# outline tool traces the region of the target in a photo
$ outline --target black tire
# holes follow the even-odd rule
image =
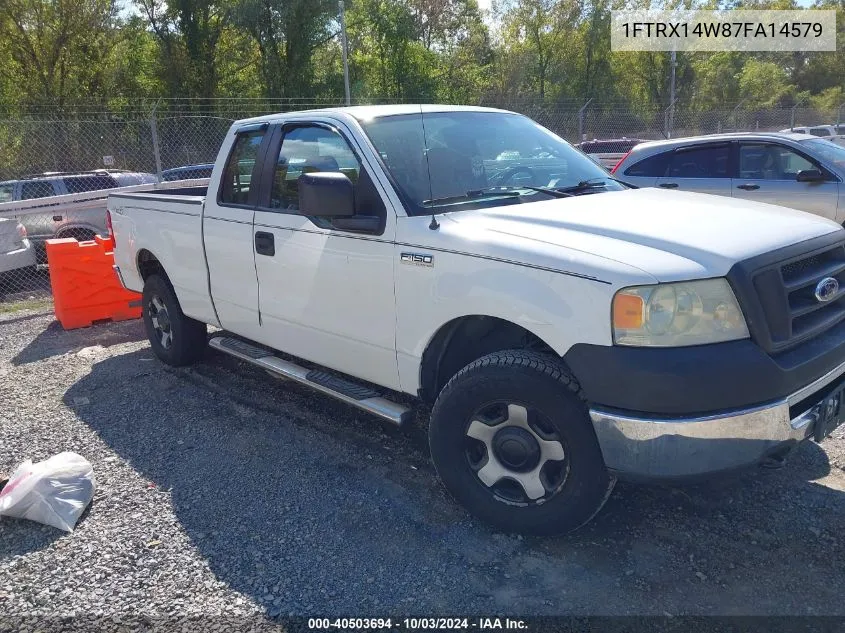
[[[158,275],[151,275],[145,282],[142,298],[144,324],[153,351],[160,360],[171,366],[183,366],[192,364],[203,357],[207,344],[207,328],[206,324],[185,316],[172,287],[167,279]],[[162,341],[162,335],[169,332],[169,339]],[[158,305],[164,306],[164,314],[160,314],[161,310],[155,307]]]
[[[455,499],[477,517],[505,531],[536,535],[554,535],[572,531],[589,521],[603,507],[616,481],[608,472],[578,383],[554,357],[524,350],[509,350],[490,354],[468,365],[454,376],[443,389],[434,405],[429,432],[430,447],[434,464],[446,488]],[[491,446],[503,446],[496,443],[499,431],[489,444],[481,445],[482,456],[475,465],[470,456],[478,454],[478,441],[469,437],[471,423],[479,413],[502,405],[508,413],[510,403],[525,409],[532,429],[539,423],[545,430],[535,437],[549,433],[562,447],[564,458],[559,461],[538,461],[538,468],[545,469],[547,464],[557,470],[553,481],[559,481],[551,491],[547,486],[548,476],[542,481],[544,497],[529,500],[528,488],[507,477],[501,478],[492,488],[481,481],[479,464],[487,464]],[[511,498],[503,498],[496,486],[504,486],[523,493],[525,500],[521,503]],[[499,421],[485,428],[503,429]],[[498,466],[506,462],[495,459]]]

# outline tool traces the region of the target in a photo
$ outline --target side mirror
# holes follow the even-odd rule
[[[799,182],[816,182],[825,179],[821,172],[817,169],[809,169],[807,170],[801,170],[797,172],[796,180]]]
[[[345,174],[338,172],[313,172],[299,175],[298,182],[299,211],[300,215],[324,218],[349,218],[355,215],[354,186],[350,180]]]

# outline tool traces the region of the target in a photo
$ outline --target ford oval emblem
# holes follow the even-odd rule
[[[827,277],[818,282],[815,288],[815,296],[818,301],[823,303],[832,300],[837,296],[839,288],[839,283],[835,278]]]

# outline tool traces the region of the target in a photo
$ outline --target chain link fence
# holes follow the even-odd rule
[[[197,178],[208,178],[225,134],[233,121],[265,114],[341,105],[337,103],[308,100],[237,99],[191,100],[174,99],[99,107],[83,106],[60,108],[32,106],[0,112],[0,303],[49,295],[50,288],[44,244],[45,239],[67,237],[85,240],[106,232],[106,196],[109,189],[131,186],[141,189]],[[735,131],[777,131],[799,126],[839,125],[843,107],[826,112],[809,108],[751,109],[739,105],[711,110],[693,110],[677,104],[670,108],[633,108],[628,104],[572,101],[549,104],[531,100],[485,101],[480,104],[524,113],[571,142],[616,139],[656,139]]]

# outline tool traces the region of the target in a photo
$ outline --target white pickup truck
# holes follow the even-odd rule
[[[562,533],[584,524],[602,507],[617,477],[661,479],[703,475],[761,463],[781,465],[788,450],[809,437],[820,441],[842,421],[845,362],[845,231],[830,220],[779,207],[709,195],[627,187],[552,133],[517,113],[479,108],[404,105],[317,110],[245,120],[233,124],[216,161],[206,195],[115,194],[108,197],[118,274],[126,288],[143,292],[144,319],[154,354],[170,365],[192,364],[210,346],[276,375],[297,381],[400,425],[411,413],[397,393],[410,394],[433,406],[429,430],[432,461],[450,493],[477,516],[506,530],[537,534]],[[223,330],[207,341],[207,323]]]

